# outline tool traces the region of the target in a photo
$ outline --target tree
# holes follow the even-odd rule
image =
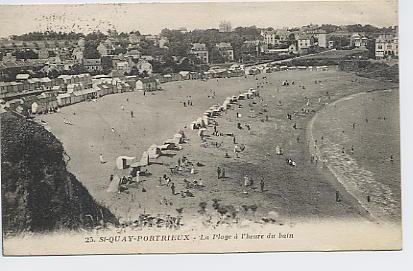
[[[97,49],[97,45],[95,41],[87,40],[86,42],[85,40],[84,57],[84,58],[91,59],[96,59],[100,58],[100,55]]]
[[[220,51],[215,47],[214,46],[211,50],[210,55],[210,62],[213,64],[220,63],[224,63],[225,61],[224,57],[222,56]]]

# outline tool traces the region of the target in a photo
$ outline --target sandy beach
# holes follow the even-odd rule
[[[163,90],[144,95],[139,91],[106,96],[94,102],[86,102],[63,108],[59,113],[38,116],[45,124],[62,142],[69,157],[68,168],[85,186],[96,200],[107,207],[122,220],[132,220],[142,213],[175,215],[180,208],[185,219],[196,219],[208,222],[218,215],[213,206],[213,200],[235,212],[237,217],[258,221],[270,215],[280,223],[293,223],[300,220],[339,219],[372,219],[366,210],[329,171],[312,162],[310,153],[307,126],[316,112],[324,109],[326,105],[346,96],[365,91],[395,87],[390,83],[358,77],[353,74],[340,72],[332,68],[328,71],[290,71],[227,79],[212,79],[205,82],[196,80],[162,84]],[[131,186],[127,193],[108,193],[109,177],[114,172],[116,156],[123,155],[139,157],[151,144],[161,144],[165,139],[169,138],[182,129],[189,140],[180,151],[171,151],[157,159],[157,163],[148,166],[149,176],[142,176],[143,184],[137,187]],[[224,136],[213,136],[213,126],[207,128],[207,145],[202,145],[197,130],[191,130],[188,125],[214,104],[222,104],[225,98],[258,87],[260,97],[241,101],[216,118],[218,131]],[[172,175],[170,170],[184,155],[196,165],[195,174],[191,174],[188,168]],[[186,190],[184,180],[202,179],[204,188],[190,190],[194,197],[182,197],[180,192]],[[171,189],[164,184],[159,184],[159,177],[167,173],[176,186],[176,194],[172,196]],[[233,138],[225,134],[235,134],[236,142],[245,146],[245,150],[236,157],[233,151]],[[225,178],[217,179],[217,166],[225,169]],[[245,188],[243,184],[245,176],[253,180],[253,185]],[[325,128],[315,125],[314,136]],[[199,212],[202,201],[206,203],[206,212]],[[281,86],[284,79],[295,83],[288,86]],[[192,100],[193,106],[184,107],[183,101]],[[294,167],[285,163],[288,157],[296,163]],[[100,153],[108,163],[102,164],[98,161]],[[283,155],[276,155],[276,146],[283,149]],[[259,182],[263,179],[265,184],[261,193]],[[341,201],[336,202],[336,191],[340,193]],[[74,125],[65,125],[63,119],[68,119]],[[291,121],[287,117],[287,113],[292,115]],[[394,164],[399,164],[398,157]],[[237,128],[239,122],[242,129]]]

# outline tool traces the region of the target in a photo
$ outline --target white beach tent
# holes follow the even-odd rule
[[[155,159],[157,158],[162,154],[160,149],[157,145],[153,144],[154,145],[151,145],[147,151],[149,158],[150,159]]]
[[[133,160],[137,158],[135,157],[124,156],[120,156],[116,158],[116,167],[119,169],[125,169],[129,167],[132,163]]]
[[[144,166],[149,165],[149,156],[147,152],[145,150],[142,154],[140,161],[141,166]]]
[[[118,190],[120,179],[116,174],[113,179],[110,183],[106,191],[106,192],[113,193],[118,191]]]

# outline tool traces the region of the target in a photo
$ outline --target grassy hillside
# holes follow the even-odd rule
[[[344,61],[339,64],[339,69],[343,71],[347,71],[356,72],[357,75],[364,77],[375,79],[387,80],[389,81],[399,83],[399,68],[398,64],[390,66],[385,63],[381,63],[364,60],[366,61],[359,60],[361,61]]]
[[[4,233],[13,233],[25,231],[39,232],[60,229],[68,229],[89,228],[106,222],[117,223],[116,219],[110,211],[96,203],[85,188],[78,181],[75,176],[67,171],[64,156],[64,151],[62,145],[53,135],[38,124],[8,112],[1,114],[1,179],[3,227]]]

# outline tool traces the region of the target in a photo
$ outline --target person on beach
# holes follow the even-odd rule
[[[107,163],[106,162],[104,159],[102,154],[99,155],[99,160],[101,164]]]
[[[264,178],[261,178],[260,183],[260,187],[261,193],[264,192],[264,187],[265,185]]]
[[[250,181],[248,175],[245,175],[244,178],[244,187],[246,187],[250,185]]]
[[[170,178],[168,177],[166,177],[166,184],[168,188],[170,186],[172,182]]]
[[[171,187],[171,190],[172,195],[175,195],[175,185],[172,181],[171,185],[170,189]]]
[[[131,118],[134,118],[134,112],[132,111],[130,111]]]
[[[235,156],[236,154],[236,158],[240,158],[239,157],[237,149],[237,145],[234,146],[234,151],[233,149]]]
[[[218,165],[217,170],[217,179],[220,179],[221,171],[221,169]]]

